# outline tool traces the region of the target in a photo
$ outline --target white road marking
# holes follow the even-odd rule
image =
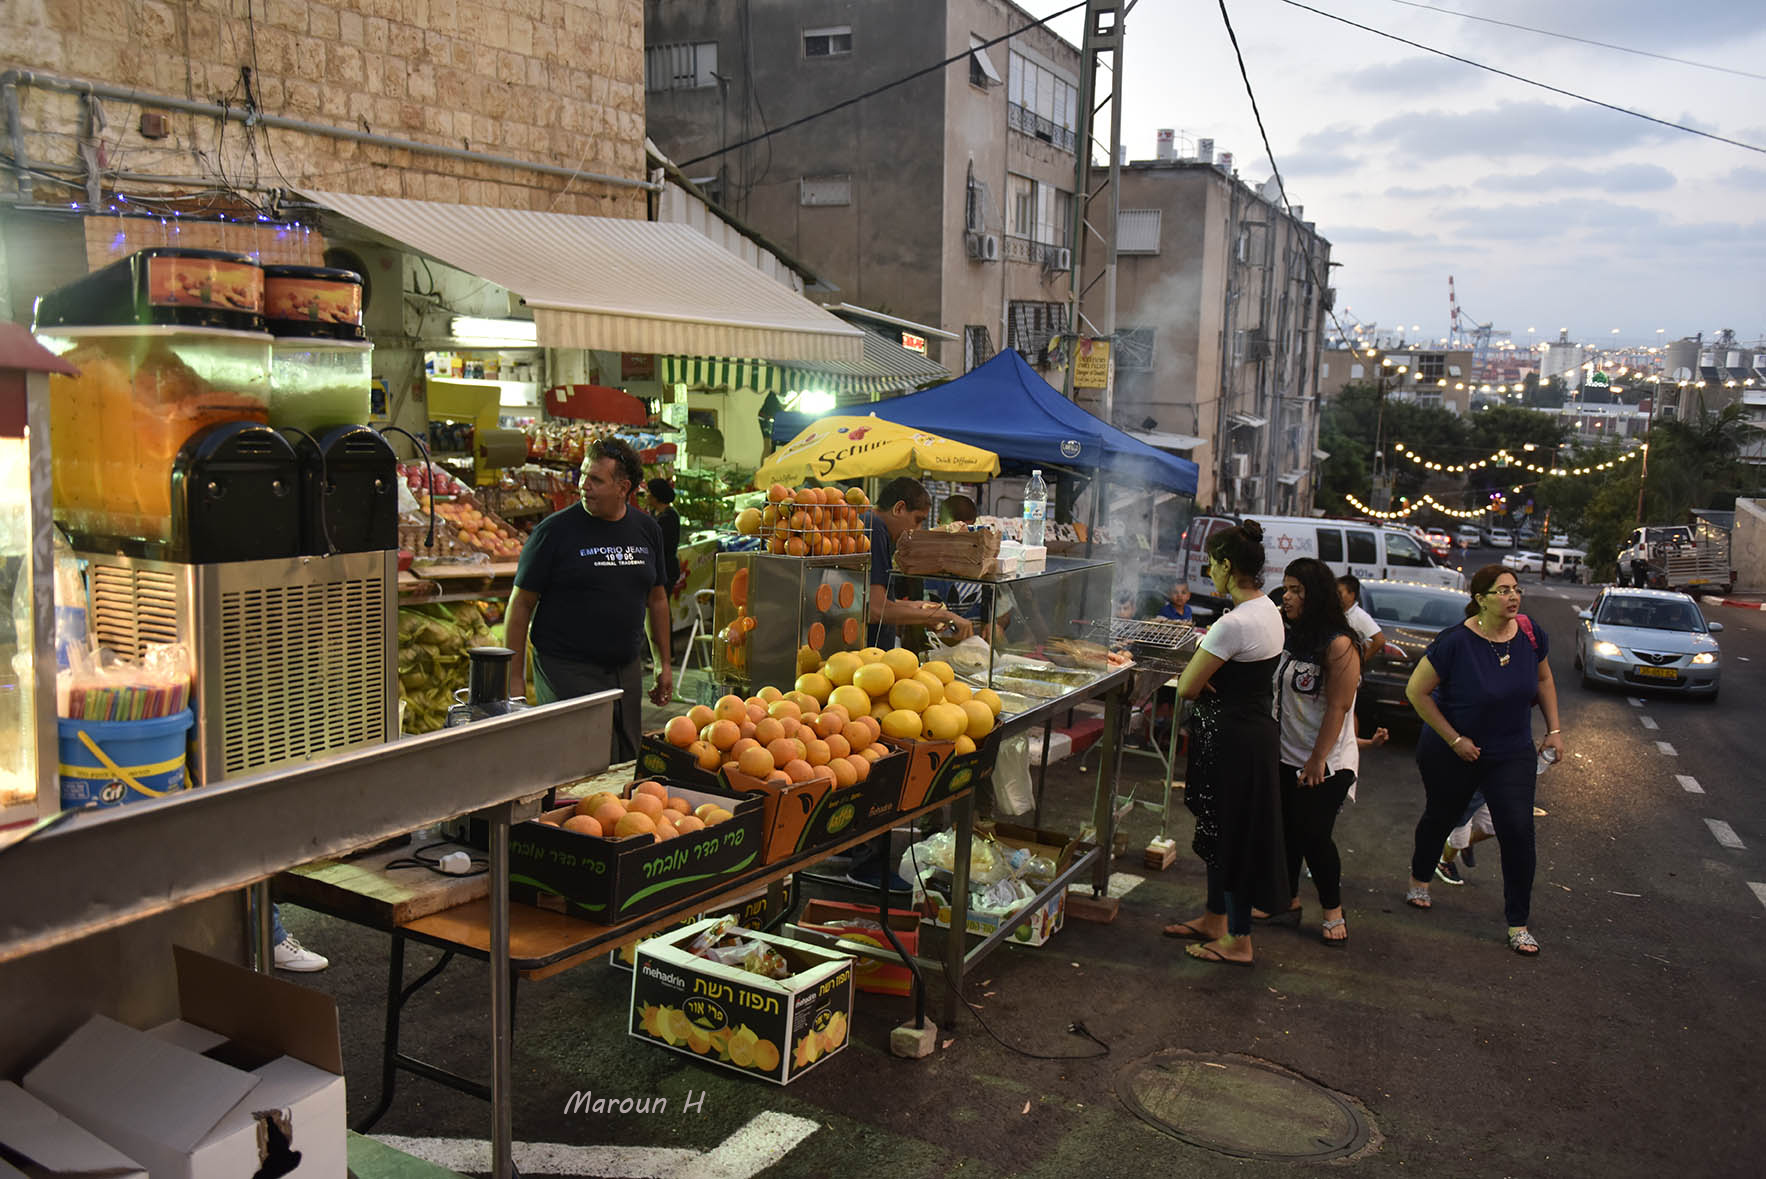
[[[1640,715],[1639,719],[1642,726],[1645,730],[1656,731],[1659,727],[1654,719],[1647,715]]]
[[[1766,904],[1766,883],[1760,882],[1749,882],[1748,886],[1754,893],[1764,906]]]
[[[1744,849],[1744,843],[1729,824],[1724,821],[1706,818],[1706,823],[1717,842],[1723,847],[1738,850]]]
[[[1644,706],[1644,701],[1639,698],[1632,697],[1627,700],[1632,707],[1641,708]]]
[[[1677,752],[1672,744],[1666,741],[1658,740],[1655,744],[1659,752],[1667,756],[1673,757],[1677,756]]]
[[[1704,794],[1702,787],[1694,777],[1677,773],[1676,779],[1686,792],[1698,794]]]
[[[703,1152],[687,1149],[642,1147],[580,1146],[556,1143],[514,1143],[513,1154],[517,1168],[525,1174],[594,1177],[624,1176],[633,1179],[750,1179],[780,1161],[786,1154],[821,1127],[815,1121],[767,1110],[754,1118],[712,1150]],[[374,1135],[383,1144],[461,1174],[483,1174],[490,1170],[490,1144],[485,1140]]]

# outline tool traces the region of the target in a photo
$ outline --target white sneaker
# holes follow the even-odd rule
[[[330,965],[328,959],[303,947],[290,933],[273,947],[274,964],[276,968],[293,972],[309,973],[323,971]]]

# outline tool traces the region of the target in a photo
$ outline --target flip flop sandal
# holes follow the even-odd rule
[[[1451,861],[1440,860],[1435,870],[1435,878],[1449,885],[1460,886],[1465,884],[1465,880],[1458,870],[1457,864]]]
[[[1511,950],[1525,957],[1533,957],[1538,955],[1540,951],[1540,945],[1530,932],[1524,929],[1508,935],[1508,945]]]
[[[1253,965],[1253,960],[1239,960],[1226,957],[1204,945],[1186,947],[1186,954],[1190,957],[1197,960],[1210,963],[1218,963],[1247,968]]]
[[[1433,906],[1428,888],[1410,887],[1405,896],[1405,903],[1411,907],[1423,910],[1428,910]]]
[[[1321,929],[1321,940],[1328,946],[1340,948],[1348,944],[1345,918],[1324,920]],[[1331,931],[1345,927],[1345,935],[1341,938],[1332,938],[1328,936]]]
[[[1163,935],[1167,937],[1204,942],[1214,940],[1213,935],[1196,927],[1191,922],[1183,922],[1167,926],[1163,930]]]
[[[1292,924],[1297,927],[1300,923],[1302,910],[1298,907],[1293,907],[1278,913],[1270,914],[1260,917],[1254,914],[1252,919],[1255,923],[1267,925]]]

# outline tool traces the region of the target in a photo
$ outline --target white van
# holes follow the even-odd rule
[[[1304,517],[1265,516],[1252,514],[1243,518],[1256,520],[1262,527],[1266,558],[1265,580],[1268,585],[1279,583],[1282,569],[1292,560],[1310,556],[1324,561],[1339,575],[1351,573],[1364,580],[1394,580],[1464,589],[1465,579],[1460,570],[1439,566],[1425,545],[1403,528],[1357,520]],[[1207,539],[1215,533],[1242,522],[1226,516],[1196,516],[1180,542],[1179,577],[1190,581],[1192,590],[1207,593]]]
[[[1583,578],[1583,564],[1587,555],[1583,550],[1571,548],[1549,547],[1546,552],[1542,577],[1558,577],[1579,583]]]

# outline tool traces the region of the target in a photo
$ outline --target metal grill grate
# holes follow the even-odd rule
[[[1186,666],[1199,640],[1192,623],[1172,620],[1146,620],[1115,618],[1093,622],[1088,627],[1088,637],[1116,648],[1127,647],[1134,655],[1137,665],[1148,671],[1177,672]]]
[[[385,583],[379,579],[351,579],[332,582],[226,589],[219,596],[223,726],[222,773],[226,775],[384,739],[384,641]]]
[[[90,564],[93,602],[91,631],[99,644],[127,658],[140,659],[148,645],[179,641],[179,579],[171,572],[120,565],[107,565],[95,560]]]

